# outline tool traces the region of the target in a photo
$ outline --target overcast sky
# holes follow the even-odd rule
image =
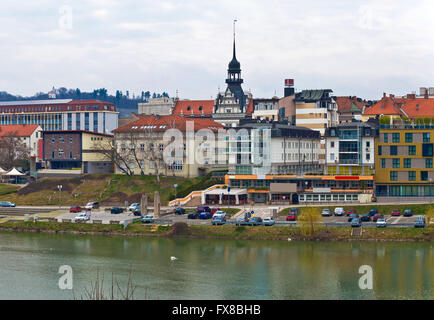
[[[0,3],[0,90],[26,96],[55,87],[79,88],[86,90],[104,87],[113,95],[116,89],[138,94],[143,90],[159,92],[166,91],[173,97],[178,88],[180,98],[197,99],[208,99],[216,96],[218,88],[224,89],[227,67],[232,55],[232,21],[237,18],[237,57],[241,64],[245,92],[250,89],[255,97],[283,96],[283,79],[294,78],[296,89],[331,88],[336,95],[355,95],[376,100],[385,92],[401,95],[415,91],[421,86],[434,86],[434,4],[432,0],[420,1],[380,0],[376,1],[310,0],[230,0],[138,1],[92,0],[56,1],[52,0],[2,1]]]

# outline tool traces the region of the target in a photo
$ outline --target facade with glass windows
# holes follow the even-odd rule
[[[118,125],[118,113],[114,104],[97,100],[48,99],[50,100],[36,100],[16,101],[0,102],[0,125],[36,124],[41,126],[43,130],[83,130],[106,134],[110,134],[112,130],[116,129]]]
[[[432,197],[434,194],[434,171],[433,167],[434,145],[434,125],[403,125],[381,126],[378,139],[376,141],[376,175],[375,173],[376,185],[375,192],[377,196],[398,197]]]

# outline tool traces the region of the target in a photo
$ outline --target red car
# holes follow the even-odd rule
[[[400,216],[400,210],[396,209],[393,209],[391,213],[392,216]]]
[[[70,213],[77,213],[82,211],[81,207],[79,206],[71,206],[70,209]]]
[[[292,212],[291,212],[287,215],[286,220],[287,221],[296,221],[296,214]]]
[[[384,215],[382,214],[377,214],[379,213],[375,214],[372,218],[372,221],[375,222],[379,219],[384,219]]]
[[[216,212],[220,209],[212,208],[210,211],[211,215],[214,215],[215,213]]]
[[[348,216],[352,214],[356,214],[356,211],[353,209],[348,209],[346,215]]]

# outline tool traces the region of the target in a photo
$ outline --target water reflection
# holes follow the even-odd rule
[[[131,238],[87,236],[0,233],[0,299],[71,299],[71,292],[61,291],[57,287],[59,265],[72,265],[74,273],[74,286],[76,296],[95,279],[97,270],[110,280],[113,273],[120,283],[126,283],[130,273],[138,287],[136,298],[145,297],[145,291],[150,298],[159,299],[433,299],[432,285],[434,278],[434,250],[431,243],[301,242],[242,241]],[[362,290],[357,286],[360,276],[358,272],[360,265],[370,265],[373,269],[374,290]],[[170,256],[176,256],[178,260],[172,261]]]

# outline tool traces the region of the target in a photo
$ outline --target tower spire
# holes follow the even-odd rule
[[[235,24],[237,21],[238,20],[234,19],[233,24],[233,58],[236,59],[236,55],[235,42]]]

